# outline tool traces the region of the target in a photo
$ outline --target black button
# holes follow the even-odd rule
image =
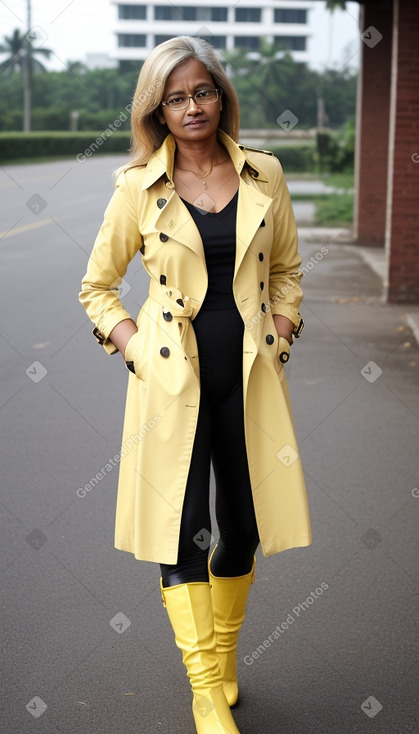
[[[164,233],[160,233],[159,237],[160,241],[165,242],[169,239],[168,235],[167,235]]]
[[[162,356],[166,358],[169,357],[170,353],[170,351],[168,347],[162,347],[160,350],[161,357]]]
[[[165,321],[170,322],[173,318],[172,314],[169,310],[168,312],[163,312],[163,317]]]
[[[266,341],[268,345],[272,345],[274,342],[274,336],[272,334],[268,334],[266,337]]]
[[[260,290],[263,291],[264,287],[264,282],[260,282]]]
[[[157,201],[157,205],[159,209],[162,209],[165,205],[167,202],[168,201],[164,198],[159,198]]]
[[[282,351],[279,355],[278,359],[279,357],[280,362],[284,364],[284,363],[288,362],[289,358],[289,353],[285,351]]]
[[[179,299],[176,299],[176,303],[177,303],[182,307],[184,307],[184,303],[182,299],[181,298],[177,298]]]
[[[265,220],[263,219],[260,225],[260,227],[265,227],[266,225]]]
[[[266,311],[266,307],[264,303],[261,304],[261,309],[264,314]]]
[[[165,285],[166,285],[166,276],[163,274],[161,274],[160,277],[160,284]]]
[[[254,178],[258,178],[259,174],[259,172],[255,170],[252,171],[252,175]]]
[[[260,252],[258,256],[260,261],[262,262],[264,260],[264,256],[262,252]]]

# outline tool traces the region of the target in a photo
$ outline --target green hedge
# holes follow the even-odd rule
[[[11,162],[16,159],[55,156],[55,157],[73,155],[83,161],[98,153],[117,153],[126,154],[130,145],[130,132],[116,130],[106,135],[104,131],[94,132],[64,132],[50,131],[26,133],[0,133],[0,162]]]
[[[280,161],[285,173],[290,172],[315,172],[317,169],[316,152],[316,148],[314,144],[298,144],[294,145],[288,145],[280,147],[272,147],[270,148],[274,154]]]
[[[120,130],[129,131],[130,127],[130,115],[119,109],[91,110],[83,108],[78,108],[77,131],[87,131],[104,130],[117,120]],[[70,113],[66,107],[54,106],[49,106],[45,108],[31,108],[31,130],[35,132],[52,131],[70,132]],[[0,131],[5,132],[9,131],[20,132],[23,128],[23,118],[21,109],[11,108],[0,112]]]

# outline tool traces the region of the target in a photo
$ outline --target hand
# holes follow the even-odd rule
[[[125,319],[117,324],[114,328],[110,333],[109,338],[118,350],[120,351],[125,359],[125,349],[128,342],[132,335],[138,331],[137,326],[132,319]]]
[[[279,337],[284,337],[287,341],[292,346],[293,340],[292,334],[294,329],[294,324],[291,320],[284,316],[279,314],[274,314],[273,317],[276,329]]]

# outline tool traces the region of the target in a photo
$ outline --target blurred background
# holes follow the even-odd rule
[[[252,145],[274,149],[287,173],[334,173],[327,183],[348,189],[338,199],[332,191],[328,200],[318,191],[316,224],[349,224],[352,220],[354,198],[352,194],[357,75],[360,61],[359,10],[358,3],[320,2],[237,3],[231,7],[218,1],[208,7],[199,7],[189,2],[182,6],[167,3],[121,2],[94,0],[82,7],[79,2],[53,4],[47,0],[19,0],[9,9],[1,5],[0,106],[0,132],[16,131],[67,131],[68,135],[24,137],[1,136],[0,154],[3,161],[21,159],[29,156],[71,154],[81,139],[71,133],[84,132],[83,140],[94,137],[120,116],[121,112],[131,99],[142,61],[156,44],[176,34],[189,33],[205,37],[216,49],[235,84],[241,104],[241,141]],[[129,143],[129,115],[118,123],[117,134],[107,140],[99,152],[125,152]],[[277,121],[280,112],[290,108],[293,113],[292,121]],[[310,193],[296,193],[296,197],[315,197],[315,189]]]

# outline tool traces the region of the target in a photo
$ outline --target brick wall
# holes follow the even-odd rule
[[[389,188],[387,214],[386,246],[389,254],[388,301],[419,303],[419,3],[408,0],[394,0],[394,32],[398,38],[394,45],[393,66],[397,65],[397,75],[395,67],[392,83],[391,111],[390,142]]]
[[[358,86],[357,115],[357,146],[355,162],[355,188],[354,231],[355,237],[361,245],[376,246],[384,246],[386,221],[388,146],[390,103],[392,28],[393,16],[392,1],[375,6],[361,6],[360,21],[360,31],[364,39],[361,43],[361,62]]]

